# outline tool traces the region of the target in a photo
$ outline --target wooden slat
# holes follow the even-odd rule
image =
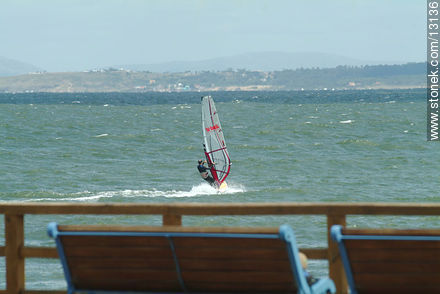
[[[372,262],[376,261],[397,262],[405,263],[406,262],[411,262],[416,263],[420,261],[425,262],[436,263],[440,265],[440,250],[436,249],[422,249],[420,250],[416,248],[413,250],[403,249],[397,248],[384,249],[361,249],[355,250],[347,249],[349,258],[351,262],[358,262],[363,261]]]
[[[268,272],[264,271],[260,272],[253,271],[249,272],[245,271],[241,272],[227,271],[214,271],[216,272],[206,271],[188,272],[184,271],[182,274],[183,278],[187,283],[191,283],[200,282],[217,284],[230,283],[255,283],[255,284],[271,282],[272,283],[283,283],[288,284],[293,282],[293,276],[291,272]]]
[[[347,215],[351,214],[364,215],[440,215],[440,203],[378,203],[358,202],[354,203],[332,202],[319,202],[315,203],[307,202],[252,203],[136,203],[34,203],[8,202],[0,205],[0,213],[21,214],[80,214],[109,215],[115,214],[122,215],[150,214],[165,215],[169,214],[174,215],[290,215],[294,214],[303,215]]]
[[[65,290],[25,290],[21,293],[26,294],[66,294],[67,291]],[[1,294],[3,294],[1,290],[0,293]],[[6,293],[6,292],[7,291],[3,292]]]
[[[164,258],[149,258],[148,261],[142,260],[136,257],[132,258],[126,258],[110,257],[106,258],[86,257],[78,257],[74,258],[69,258],[69,266],[74,270],[80,270],[94,268],[114,268],[116,267],[132,269],[141,268],[145,268],[147,264],[151,268],[162,270],[166,269],[168,270],[173,269],[174,271],[175,267],[174,260],[171,258],[166,259]]]
[[[326,248],[300,248],[299,251],[303,253],[310,259],[315,259],[328,260],[328,249]]]
[[[206,270],[212,272],[222,271],[231,272],[243,271],[250,272],[260,271],[285,272],[291,273],[291,268],[285,248],[277,250],[254,249],[214,248],[199,248],[195,250],[191,250],[187,249],[183,250],[178,247],[176,251],[182,271],[195,271]]]
[[[198,260],[182,258],[178,260],[182,270],[188,271],[201,271],[205,270],[218,271],[234,270],[239,271],[267,271],[271,270],[277,272],[287,272],[291,270],[289,260],[250,260],[246,259],[234,260],[232,263],[232,260],[204,259],[196,259]]]
[[[282,260],[275,261],[271,260],[254,260],[242,259],[232,262],[228,260],[202,259],[194,260],[182,259],[180,262],[181,270],[185,272],[194,272],[207,271],[213,273],[222,272],[226,272],[230,273],[235,272],[245,272],[249,273],[254,272],[270,272],[279,273],[286,272],[291,274],[291,268],[289,262]]]
[[[76,225],[61,225],[57,227],[61,231],[85,231],[108,232],[114,231],[117,232],[175,232],[192,233],[190,232],[199,233],[239,233],[272,234],[278,234],[279,229],[272,227],[208,227],[164,226],[124,226],[116,225],[118,226],[88,225],[84,226]]]
[[[278,239],[260,239],[255,243],[255,239],[243,238],[217,238],[213,239],[208,237],[173,237],[173,242],[176,247],[183,248],[207,247],[211,248],[216,247],[221,247],[219,248],[228,247],[250,249],[262,248],[267,249],[285,249],[285,242]]]
[[[97,279],[86,281],[77,286],[81,289],[100,289],[110,291],[123,291],[129,288],[133,291],[142,291],[144,292],[149,291],[154,293],[155,291],[160,292],[182,292],[180,285],[177,280],[169,281],[151,281],[123,279],[113,279],[103,278],[101,279]]]
[[[408,249],[440,249],[440,241],[421,241],[399,240],[345,240],[345,243],[353,249],[392,249],[396,248],[403,249],[407,248]]]
[[[345,235],[366,235],[389,236],[440,236],[440,229],[383,229],[349,229],[343,228],[341,232]]]
[[[176,248],[176,253],[179,258],[194,258],[201,259],[205,258],[224,259],[239,259],[244,258],[249,260],[254,259],[261,259],[284,260],[289,257],[287,255],[287,250],[255,249],[214,248],[209,248],[201,247],[203,248],[187,249]]]
[[[164,214],[162,217],[162,222],[164,226],[171,225],[176,225],[181,226],[182,224],[182,215],[170,214]]]
[[[357,289],[357,293],[361,294],[365,293],[372,294],[385,294],[396,293],[394,288],[388,284],[389,285],[384,285],[379,290],[376,286],[376,288],[372,285],[367,284],[363,287]],[[439,293],[439,289],[436,287],[430,288],[432,287],[426,287],[426,292],[420,292],[420,287],[404,287],[406,288],[399,289],[397,293],[400,294],[404,294],[425,293]]]
[[[27,258],[57,258],[59,257],[56,248],[44,247],[22,247],[20,255]]]
[[[72,272],[72,279],[77,280],[79,284],[83,281],[106,280],[108,281],[113,280],[121,280],[144,281],[177,281],[177,275],[175,269],[171,270],[154,270],[146,268],[145,269],[139,268],[135,269],[113,268],[99,268],[97,269],[83,269],[79,271]]]
[[[50,247],[24,247],[21,251],[21,256],[28,258],[58,258],[58,254],[56,248]],[[313,259],[322,260],[327,259],[327,248],[300,248],[300,251],[304,253],[309,259]]]
[[[329,275],[335,284],[336,289],[338,293],[344,294],[348,293],[348,284],[342,263],[342,260],[340,256],[338,246],[336,242],[330,242],[330,233],[332,225],[342,225],[344,228],[346,224],[346,219],[345,214],[332,214],[327,216],[327,227],[328,253],[329,271]]]
[[[23,221],[24,223],[23,215],[11,215],[7,214],[5,217],[5,236],[6,244],[5,248],[6,268],[6,282],[9,293],[18,293],[25,289],[25,265],[24,258],[19,255],[20,250],[24,245],[24,232]]]
[[[379,268],[382,264],[378,263],[376,272],[371,271],[371,267],[368,268],[368,272],[362,272],[356,271],[354,275],[355,284],[359,287],[364,287],[366,284],[370,288],[380,289],[384,287],[393,287],[394,289],[393,293],[397,292],[401,289],[405,289],[407,287],[418,287],[419,289],[418,293],[427,293],[424,287],[437,287],[440,291],[440,286],[437,284],[440,278],[440,274],[438,270],[433,272],[429,270],[427,271],[418,271],[413,267],[398,266],[400,264],[394,264],[395,270],[391,269],[391,265],[387,265],[385,270]],[[355,265],[356,270],[365,269],[364,267],[359,267]]]
[[[169,245],[169,241],[164,237],[145,237],[135,236],[137,237],[105,236],[61,236],[61,239],[65,247],[84,246],[90,246],[97,247],[110,244],[113,244],[113,247],[141,246],[148,247],[166,247]]]
[[[350,264],[354,272],[363,273],[389,274],[397,274],[395,275],[403,274],[420,273],[429,272],[433,274],[440,274],[440,265],[434,266],[430,263],[425,261],[421,261],[418,263],[403,263],[397,262],[395,263],[376,261],[372,262],[353,262]]]
[[[187,283],[186,286],[188,290],[198,293],[238,293],[238,292],[245,293],[266,293],[264,294],[273,293],[297,293],[297,290],[294,284],[274,283],[246,283],[242,282],[232,283],[205,283],[201,282],[199,283]]]
[[[365,274],[357,274],[355,277],[355,282],[361,285],[374,284],[375,288],[379,288],[383,285],[389,284],[394,285],[395,290],[402,289],[408,286],[416,286],[420,288],[419,293],[427,293],[423,291],[423,287],[429,285],[433,286],[436,285],[440,290],[440,286],[438,283],[440,276],[439,274],[434,274],[427,272],[429,273],[409,274],[402,274],[396,275],[386,274],[388,275],[371,273]]]
[[[145,247],[162,247],[170,245],[168,239],[164,237],[158,237],[138,236],[134,237],[124,236],[62,236],[61,238],[65,247],[84,246],[90,246],[97,247],[110,244],[114,247],[140,246]],[[251,245],[255,248],[279,248],[285,248],[284,242],[272,239],[261,239],[257,244],[253,239],[239,238],[216,238],[214,243],[210,237],[172,237],[173,242],[176,246],[183,247],[193,248],[196,246],[212,246],[219,247],[228,246],[236,248],[249,248]]]
[[[172,258],[172,253],[169,248],[157,247],[153,248],[133,247],[127,247],[123,248],[119,247],[106,247],[102,246],[96,247],[77,246],[73,247],[64,247],[66,257],[110,257],[117,256],[120,258],[154,258],[159,256],[164,257]]]

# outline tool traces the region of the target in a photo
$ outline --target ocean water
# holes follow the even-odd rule
[[[0,94],[0,201],[73,202],[114,202],[135,203],[180,202],[283,202],[287,201],[368,202],[439,202],[439,146],[434,142],[426,142],[426,90],[405,90],[325,91],[281,92],[211,92],[216,103],[232,162],[228,192],[219,194],[202,181],[196,169],[197,160],[203,156],[199,97],[207,93],[151,93],[143,94],[111,93],[83,94]],[[269,217],[184,217],[184,225],[277,225],[287,222],[294,227],[301,247],[326,247],[325,218],[320,216]],[[28,216],[25,220],[26,246],[54,246],[45,234],[46,223],[54,220],[63,223],[97,223],[160,224],[160,218],[155,216],[118,217]],[[31,259],[26,262],[26,287],[30,289],[62,289],[65,285],[58,261]],[[350,217],[348,223],[353,226],[438,227],[439,217]],[[310,268],[319,274],[326,274],[326,263],[312,260]],[[4,258],[0,258],[0,288],[4,288]]]

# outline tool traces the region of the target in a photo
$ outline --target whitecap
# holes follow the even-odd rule
[[[209,195],[212,196],[229,194],[242,193],[247,191],[243,185],[229,184],[228,187],[225,191],[220,192],[206,183],[202,183],[193,187],[188,191],[180,190],[164,190],[164,191],[155,189],[137,190],[131,190],[131,189],[111,191],[94,192],[85,191],[72,194],[69,196],[65,194],[54,194],[54,197],[50,197],[25,200],[23,201],[33,201],[37,202],[42,201],[64,201],[87,202],[97,202],[102,199],[113,198],[142,198],[140,197],[149,198],[155,198],[159,197],[168,198],[178,198],[197,197]]]
[[[96,138],[108,136],[108,134],[107,133],[103,133],[105,134],[101,134],[93,137],[97,137]]]
[[[352,120],[344,120],[346,121],[341,121],[338,123],[345,124],[349,124],[355,122]]]

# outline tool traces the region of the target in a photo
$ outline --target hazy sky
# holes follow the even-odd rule
[[[325,52],[364,60],[409,62],[426,60],[426,1],[418,0],[276,0],[261,1],[257,0],[91,0],[0,0],[0,56],[30,63],[49,71],[81,70],[123,64],[145,64],[172,61],[198,60],[252,52],[271,51],[296,52]]]

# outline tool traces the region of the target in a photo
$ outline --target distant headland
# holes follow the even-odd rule
[[[410,63],[401,65],[349,66],[340,66],[333,68],[315,68],[274,71],[254,71],[241,69],[220,71],[211,71],[172,73],[158,73],[111,68],[82,72],[54,73],[36,72],[18,76],[0,77],[0,93],[24,92],[161,92],[204,91],[264,91],[335,89],[360,89],[421,88],[426,87],[426,63]]]

